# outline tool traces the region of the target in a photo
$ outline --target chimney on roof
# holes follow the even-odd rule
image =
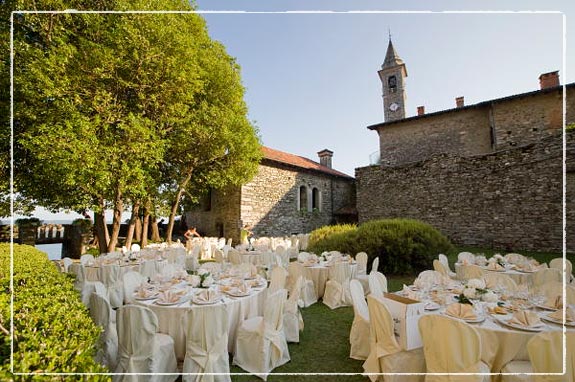
[[[540,85],[540,89],[542,90],[548,88],[555,87],[560,85],[558,71],[554,71],[554,72],[545,73],[540,75],[539,77]]]
[[[462,96],[458,97],[456,97],[456,107],[459,108],[463,107],[464,105],[464,97]]]
[[[321,150],[323,151],[318,152],[318,155],[320,160],[320,164],[329,168],[332,168],[332,162],[333,152],[327,149]]]
[[[417,109],[417,115],[420,116],[425,114],[425,106],[418,106]]]

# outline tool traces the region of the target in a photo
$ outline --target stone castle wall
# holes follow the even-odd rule
[[[561,251],[563,235],[562,226],[562,194],[563,154],[561,133],[535,143],[489,154],[464,157],[448,154],[439,154],[423,161],[396,167],[373,166],[356,169],[357,191],[357,206],[360,223],[372,219],[401,217],[419,219],[436,227],[458,244],[498,248],[508,250],[512,249]],[[575,224],[575,133],[569,133],[568,138],[567,206],[569,228]],[[575,251],[575,240],[567,240],[568,250]]]
[[[302,172],[289,166],[264,164],[259,166],[258,172],[252,181],[242,187],[242,195],[241,216],[242,224],[252,224],[255,236],[280,236],[298,233],[306,233],[324,225],[332,223],[333,219],[333,211],[347,205],[355,199],[354,179],[345,180],[314,172]],[[307,207],[305,212],[298,210],[299,189],[302,185],[308,187],[308,200],[311,196],[311,188],[317,188],[321,195],[321,209],[313,211]]]
[[[483,154],[524,145],[553,135],[562,129],[563,107],[563,88],[556,88],[517,97],[511,97],[497,101],[483,103],[459,109],[448,110],[444,112],[411,119],[409,118],[398,123],[384,124],[378,130],[380,145],[381,164],[387,166],[394,166],[423,160],[436,153],[446,153],[464,156]],[[568,85],[566,89],[567,121],[575,121],[575,85]]]

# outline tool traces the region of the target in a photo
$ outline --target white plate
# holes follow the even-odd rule
[[[509,322],[509,318],[502,318],[494,317],[494,319],[505,326],[515,329],[525,331],[534,332],[538,332],[542,331],[545,327],[546,326],[543,322],[539,325],[531,327],[529,327],[517,324],[511,323]]]
[[[177,300],[179,301],[173,302],[165,302],[158,300],[155,301],[155,304],[162,306],[170,306],[177,305],[183,302],[182,299]]]
[[[563,321],[562,320],[558,320],[554,318],[547,316],[549,315],[547,315],[541,316],[541,318],[546,321],[560,325],[563,325]],[[565,322],[565,326],[574,327],[575,327],[575,322]]]
[[[425,303],[424,309],[428,311],[433,311],[439,309],[440,309],[441,306],[438,304],[434,302],[430,302],[426,304]]]
[[[464,321],[468,323],[479,323],[484,321],[485,320],[485,316],[481,315],[478,315],[478,317],[474,319],[466,319],[457,317],[450,315],[445,312],[441,313],[448,317],[458,319]]]
[[[159,293],[156,293],[147,297],[141,297],[135,296],[135,300],[142,301],[150,300],[152,299],[156,299],[158,297]]]
[[[246,293],[241,293],[237,291],[226,291],[227,294],[233,297],[244,297],[249,296],[251,291],[250,291]]]

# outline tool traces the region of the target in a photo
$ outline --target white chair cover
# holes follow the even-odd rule
[[[288,278],[291,284],[291,280],[297,281],[301,276],[302,280],[300,295],[300,303],[302,307],[307,307],[317,302],[318,298],[316,293],[314,284],[312,280],[306,277],[305,269],[303,265],[296,261],[297,262],[290,262],[288,269]],[[290,289],[288,287],[289,292],[293,291],[293,284]]]
[[[90,308],[90,299],[92,294],[95,293],[101,294],[107,298],[108,294],[107,290],[104,284],[98,281],[88,282],[83,285],[82,292],[82,301],[86,307]]]
[[[449,265],[448,258],[443,254],[439,254],[438,257],[439,260],[444,266],[448,271],[448,274],[450,278],[455,278],[456,276],[455,272],[452,271]]]
[[[303,318],[299,309],[300,292],[303,285],[303,278],[301,275],[296,281],[293,290],[290,294],[289,298],[285,303],[283,319],[283,326],[286,339],[289,342],[299,343],[299,332],[304,330],[304,323]]]
[[[441,273],[443,276],[448,277],[449,277],[449,273],[447,268],[437,259],[434,259],[433,262],[433,267],[435,271]]]
[[[189,271],[196,271],[199,267],[200,266],[197,255],[196,256],[192,255],[188,255],[185,257],[185,261],[184,265],[186,270]]]
[[[121,273],[121,267],[117,264],[111,264],[109,265],[101,265],[99,269],[98,268],[99,279],[106,287],[108,291],[108,299],[112,308],[117,308],[123,305],[123,287]]]
[[[139,273],[134,271],[128,271],[123,276],[123,281],[124,301],[127,305],[134,302],[134,292],[142,283],[146,283],[147,279]]]
[[[69,272],[69,268],[73,261],[72,259],[68,257],[63,257],[65,258],[62,258],[63,271],[65,272]]]
[[[361,283],[357,280],[351,280],[350,287],[354,313],[354,319],[351,327],[349,339],[350,343],[350,358],[354,359],[363,360],[367,359],[370,351],[370,327],[368,306],[364,296],[364,292]]]
[[[216,248],[213,252],[214,258],[217,263],[223,263],[224,261],[224,254],[222,250]]]
[[[367,253],[363,252],[359,252],[358,254],[357,252],[355,259],[357,263],[357,266],[356,275],[366,275],[367,273],[367,267],[368,257]]]
[[[89,300],[92,292],[97,288],[104,288],[103,294],[108,292],[105,287],[102,283],[94,281],[87,281],[86,278],[84,265],[74,263],[73,268],[76,268],[76,279],[74,283],[75,289],[79,291],[83,303],[87,308],[89,305]],[[74,266],[78,265],[77,268]]]
[[[387,280],[385,276],[381,273],[377,271],[371,271],[368,277],[369,279],[370,293],[378,296],[383,297],[384,293],[387,293]]]
[[[377,257],[373,260],[370,272],[374,270],[378,271],[379,265],[379,257]]]
[[[350,263],[346,261],[344,262],[337,262],[330,268],[323,298],[323,303],[332,309],[351,305],[351,295],[349,287],[351,272]]]
[[[528,260],[527,259],[526,257],[520,254],[516,253],[509,253],[505,255],[504,258],[507,263],[514,264],[519,264],[523,263]]]
[[[228,259],[231,264],[237,265],[241,264],[242,261],[240,253],[237,250],[232,248],[228,252]]]
[[[170,336],[157,333],[158,327],[158,321],[156,315],[149,309],[141,306],[127,305],[118,309],[117,320],[117,327],[119,351],[118,364],[115,373],[175,373],[171,375],[113,375],[113,381],[132,381],[171,382],[177,379],[177,363],[174,348],[174,341]]]
[[[572,270],[573,272],[573,267],[571,262],[569,259],[557,258],[553,258],[549,263],[549,268],[555,268],[561,270],[562,272],[564,268],[563,266],[563,262],[565,259],[565,269],[567,283],[573,279]]]
[[[541,333],[533,337],[527,344],[527,348],[534,373],[562,373],[563,367],[563,340],[561,331],[550,331]],[[566,362],[566,374],[552,376],[534,375],[532,379],[536,382],[549,382],[574,381],[575,373],[575,336],[575,332],[571,331],[566,331],[566,347],[567,351]]]
[[[427,373],[490,373],[488,366],[481,361],[481,346],[480,337],[476,329],[462,321],[439,315],[424,315],[419,320],[418,324],[423,344]],[[490,381],[490,376],[474,375],[463,376],[445,375],[427,375],[425,381],[441,382],[464,381]]]
[[[302,263],[308,260],[308,259],[310,255],[308,252],[300,252],[297,256],[297,261]]]
[[[89,306],[90,314],[95,324],[103,328],[100,338],[100,345],[98,348],[96,356],[96,360],[109,368],[109,370],[114,370],[117,364],[118,352],[118,339],[116,327],[116,323],[113,318],[113,311],[105,295],[102,294],[96,290],[90,295]]]
[[[157,273],[156,260],[149,260],[147,261],[143,261],[140,263],[139,272],[140,274],[149,279],[153,279]]]
[[[276,292],[281,289],[284,289],[286,285],[287,274],[287,270],[282,267],[277,267],[272,270],[271,275],[271,279],[270,284],[268,288],[268,296]]]
[[[561,282],[554,281],[544,284],[536,289],[541,293],[547,298],[555,298],[559,296],[563,296],[563,283]],[[569,285],[565,285],[566,298],[567,304],[575,304],[575,286]]]
[[[213,306],[206,306],[199,309],[191,309],[188,311],[183,324],[187,328],[186,333],[186,353],[183,366],[183,381],[190,382],[226,382],[231,381],[227,349],[228,345],[228,316],[225,305],[217,305]],[[222,373],[222,375],[202,375],[202,373]],[[187,374],[185,373],[196,373],[196,375]]]
[[[395,337],[393,319],[382,298],[374,295],[367,296],[370,325],[370,351],[367,359],[363,364],[363,368],[366,373],[425,373],[425,362],[422,349],[416,349],[409,351],[402,351]],[[424,380],[424,376],[420,375],[384,375],[385,381],[398,382],[420,382]],[[376,375],[369,375],[370,380],[375,382],[380,377]]]
[[[287,298],[287,291],[284,288],[268,296],[265,307],[264,316],[254,317],[244,321],[238,329],[233,363],[245,370],[265,380],[267,379],[267,375],[275,368],[287,363],[290,359],[290,357],[283,329],[283,315],[284,305]]]
[[[476,257],[473,253],[467,252],[460,252],[458,255],[457,259],[458,263],[464,263],[471,264],[475,264]]]
[[[90,262],[94,262],[94,256],[90,254],[85,254],[80,256],[80,262],[82,265],[86,265]]]

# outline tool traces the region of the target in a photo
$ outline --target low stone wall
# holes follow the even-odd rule
[[[437,155],[423,161],[397,167],[387,167],[373,166],[356,169],[357,193],[357,206],[360,222],[380,218],[402,217],[419,219],[438,228],[455,243],[476,246],[491,247],[504,250],[522,250],[561,251],[563,236],[562,204],[563,166],[562,135],[555,135],[537,143],[489,154],[466,157],[443,154]],[[575,134],[570,132],[567,136],[568,147],[567,176],[567,216],[569,227],[575,226]],[[575,251],[575,240],[567,240],[568,251]]]

